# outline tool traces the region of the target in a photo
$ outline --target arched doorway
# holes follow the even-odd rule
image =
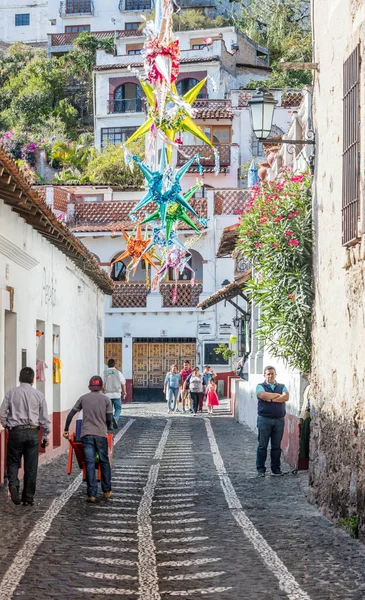
[[[114,112],[117,113],[142,112],[142,91],[141,87],[137,84],[133,83],[125,83],[116,88],[114,95]]]

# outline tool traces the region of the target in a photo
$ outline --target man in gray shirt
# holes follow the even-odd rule
[[[101,473],[101,486],[104,494],[104,498],[108,499],[112,496],[111,487],[111,469],[108,454],[108,430],[112,425],[113,408],[110,399],[103,393],[103,379],[99,376],[94,376],[90,379],[89,386],[90,392],[80,397],[73,408],[68,415],[66,421],[63,435],[67,440],[69,436],[68,430],[73,418],[79,411],[83,410],[83,417],[81,434],[86,470],[87,490],[88,502],[95,503],[98,490],[95,468],[95,461],[97,453],[100,461]]]
[[[7,453],[7,472],[10,495],[14,504],[33,505],[36,486],[39,448],[39,439],[38,430],[42,427],[43,442],[41,446],[45,447],[49,445],[48,438],[50,431],[50,422],[45,397],[41,392],[33,388],[34,378],[34,371],[29,367],[24,367],[20,372],[19,379],[20,385],[6,393],[0,409],[0,421],[3,427],[9,430]],[[19,491],[20,483],[18,477],[18,472],[22,457],[24,458],[24,476],[22,497],[20,500]]]

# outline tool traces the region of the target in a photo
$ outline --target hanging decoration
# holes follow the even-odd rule
[[[121,228],[122,233],[126,241],[126,249],[112,264],[130,256],[131,261],[127,269],[127,281],[130,271],[135,274],[139,262],[143,259],[157,271],[152,283],[154,288],[172,269],[174,284],[172,302],[176,304],[178,277],[187,269],[192,273],[191,286],[195,281],[195,274],[190,263],[192,255],[189,249],[201,236],[199,225],[205,227],[208,219],[202,218],[189,201],[204,183],[200,180],[186,192],[182,191],[181,180],[195,162],[199,175],[204,175],[200,154],[185,156],[181,132],[190,133],[211,149],[215,156],[215,171],[219,172],[218,154],[211,141],[194,121],[193,105],[207,81],[206,77],[181,97],[176,85],[179,73],[180,50],[178,40],[173,33],[172,20],[174,9],[174,0],[155,0],[155,19],[146,23],[145,31],[146,39],[144,46],[144,64],[145,74],[143,78],[138,77],[148,105],[148,118],[130,137],[124,144],[126,162],[132,169],[135,164],[144,175],[146,183],[146,192],[130,213],[130,218],[136,222],[138,212],[146,208],[150,203],[155,203],[153,213],[144,215],[137,226],[135,234],[129,235]],[[145,135],[149,136],[145,162],[128,151],[130,144]],[[195,234],[183,243],[178,237],[177,228],[179,222],[185,223]],[[171,163],[174,149],[187,160],[181,167],[173,167]],[[142,225],[152,226],[152,231],[143,238]],[[146,284],[149,284],[148,268],[146,268]],[[160,267],[156,267],[156,260],[160,261]]]

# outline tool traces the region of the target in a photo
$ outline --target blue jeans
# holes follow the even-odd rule
[[[103,492],[107,492],[111,491],[111,469],[108,454],[108,441],[106,437],[95,435],[87,435],[81,438],[83,446],[84,457],[86,468],[87,492],[88,497],[96,497],[98,490],[95,463],[97,453],[99,456],[101,471],[101,487]]]
[[[271,471],[274,473],[279,473],[281,469],[280,461],[281,453],[281,442],[284,430],[285,418],[273,418],[258,416],[257,422],[258,432],[258,441],[256,465],[257,471],[265,472],[266,470],[265,464],[267,456],[267,448],[270,439],[271,441]]]
[[[122,401],[121,397],[119,398],[115,398],[111,399],[111,402],[113,406],[114,412],[113,418],[118,422],[119,419],[122,411]]]
[[[175,411],[176,407],[177,400],[179,393],[179,387],[175,388],[169,387],[167,389],[167,398],[168,410]]]

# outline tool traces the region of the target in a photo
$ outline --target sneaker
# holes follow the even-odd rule
[[[34,506],[34,501],[23,501],[23,506]]]
[[[118,429],[118,424],[117,420],[113,417],[113,423],[114,429]]]
[[[265,471],[259,470],[261,471],[257,471],[257,477],[265,477]]]
[[[273,472],[272,471],[272,475],[275,476],[281,476],[285,474],[280,470],[281,471]]]
[[[88,497],[87,500],[88,503],[96,503],[96,497]]]
[[[175,411],[177,413],[179,413],[180,412],[178,408],[176,408]]]
[[[19,496],[19,489],[15,486],[11,486],[9,489],[12,502],[16,505],[20,505],[21,504],[21,500]]]
[[[104,492],[104,494],[103,495],[105,499],[110,499],[112,496],[112,491],[107,491],[109,492]]]

